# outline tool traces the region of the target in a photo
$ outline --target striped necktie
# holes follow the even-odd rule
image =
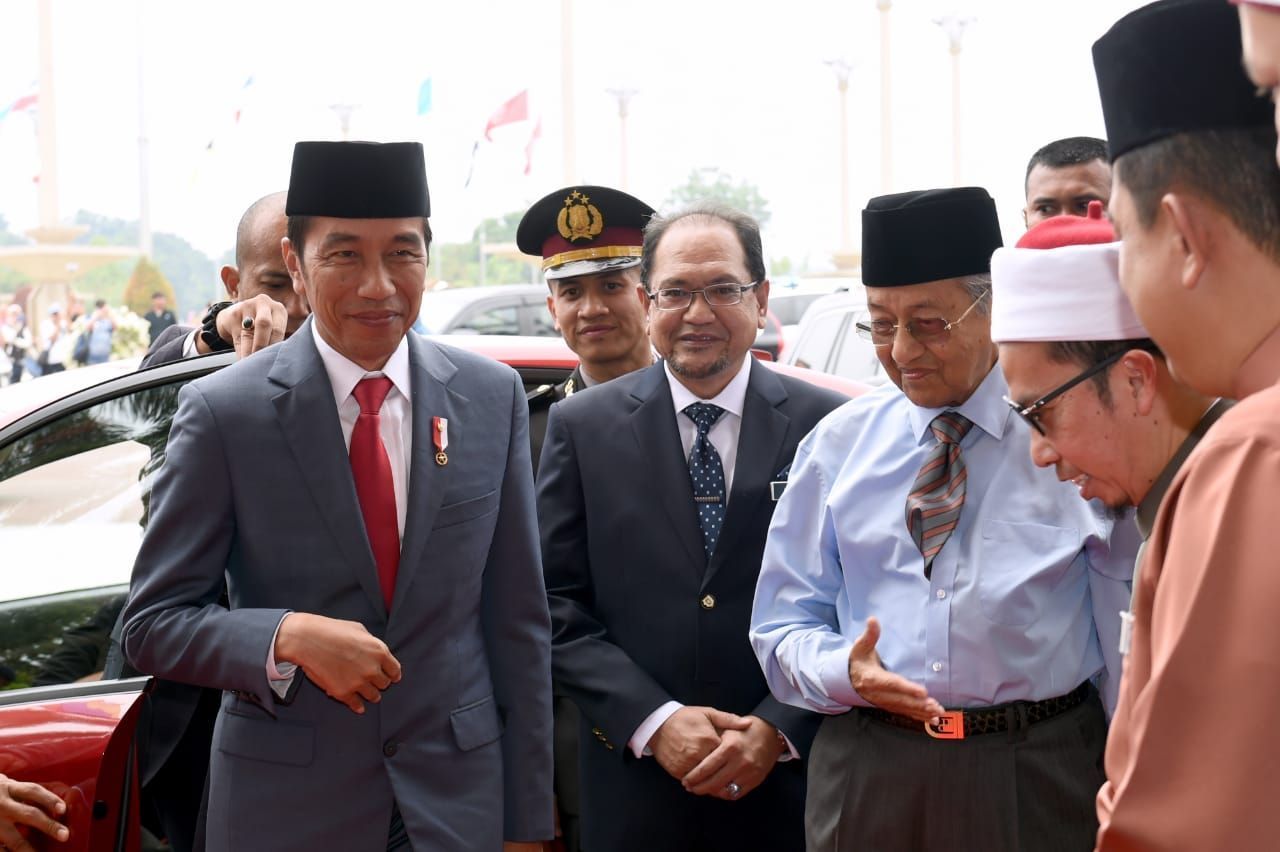
[[[965,498],[967,473],[959,445],[973,423],[953,410],[939,415],[931,422],[930,427],[938,442],[930,453],[915,480],[906,503],[906,521],[910,535],[924,557],[924,575],[930,579],[932,562],[956,526]]]

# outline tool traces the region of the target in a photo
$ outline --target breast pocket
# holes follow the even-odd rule
[[[1081,537],[1076,529],[1035,523],[987,520],[982,527],[983,546],[976,572],[979,597],[986,617],[996,623],[1013,626],[1026,626],[1035,622],[1057,589],[1069,567],[1079,554]]]
[[[499,503],[499,491],[495,489],[478,497],[465,499],[441,507],[437,513],[432,529],[439,530],[480,518],[497,511]]]

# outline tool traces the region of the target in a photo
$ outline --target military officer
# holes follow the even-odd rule
[[[542,385],[530,393],[530,431],[535,469],[538,463],[550,405],[578,391],[654,363],[654,358],[647,334],[646,310],[637,295],[643,230],[654,208],[626,193],[603,186],[575,186],[556,190],[535,203],[522,218],[517,231],[517,245],[524,253],[540,257],[548,286],[547,307],[559,331],[581,362],[563,383]]]

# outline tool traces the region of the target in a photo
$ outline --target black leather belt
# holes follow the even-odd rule
[[[947,711],[940,718],[939,725],[931,725],[910,717],[896,714],[877,708],[860,708],[864,714],[880,722],[940,739],[962,739],[972,736],[1005,732],[1015,725],[1025,726],[1048,720],[1082,704],[1090,695],[1090,684],[1087,680],[1070,693],[1036,702],[1016,701],[989,707]]]

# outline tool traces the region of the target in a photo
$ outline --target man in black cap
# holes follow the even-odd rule
[[[1280,663],[1272,651],[1280,642],[1274,602],[1280,598],[1280,574],[1275,569],[1275,508],[1280,492],[1280,174],[1271,101],[1257,96],[1243,70],[1241,40],[1234,11],[1227,3],[1163,0],[1122,17],[1093,47],[1093,56],[1114,166],[1112,211],[1122,242],[1120,282],[1143,323],[1164,352],[1173,375],[1203,394],[1240,400],[1204,437],[1167,488],[1135,583],[1131,648],[1106,756],[1106,783],[1098,795],[1099,849],[1261,849],[1275,847],[1280,831],[1280,812],[1260,798],[1275,775],[1273,707],[1280,698]]]
[[[803,849],[804,761],[817,717],[772,699],[746,641],[748,609],[773,500],[799,439],[844,398],[759,365],[748,353],[765,318],[769,288],[757,224],[749,216],[726,208],[705,205],[651,219],[645,229],[641,278],[646,283],[652,341],[665,360],[559,402],[551,410],[538,480],[538,501],[544,559],[554,630],[553,669],[556,685],[581,708],[583,848],[591,852],[698,852]]]
[[[647,333],[647,302],[639,277],[643,228],[654,211],[650,206],[626,193],[603,186],[573,186],[554,191],[534,204],[521,219],[517,231],[517,245],[524,253],[540,257],[549,290],[547,308],[565,341],[581,361],[565,382],[541,387],[530,394],[530,422],[535,470],[539,460],[549,406],[576,392],[652,364],[654,359]]]
[[[654,211],[649,205],[628,194],[605,186],[577,186],[558,189],[538,201],[526,212],[517,229],[517,245],[524,253],[541,257],[548,288],[547,308],[564,340],[581,361],[561,383],[543,385],[529,394],[531,443],[536,476],[550,406],[575,393],[652,364],[655,360],[647,332],[647,298],[640,283],[639,270],[644,226]],[[578,765],[578,710],[566,696],[555,695],[555,788],[561,835],[566,852],[576,852],[580,847],[580,789]]]
[[[874,197],[863,212],[863,273],[869,312],[855,327],[876,349],[893,383],[857,399],[824,420],[800,445],[768,535],[752,616],[751,639],[775,697],[827,715],[813,743],[805,824],[810,852],[862,849],[1076,850],[1088,847],[1096,828],[1093,804],[1107,725],[1098,687],[1119,676],[1118,655],[1097,637],[1117,634],[1135,547],[1111,549],[1112,522],[1030,458],[1028,434],[1004,400],[1007,390],[990,332],[990,257],[1001,241],[994,203],[981,188],[956,188]]]
[[[133,666],[160,676],[224,690],[210,765],[207,847],[211,850],[411,849],[536,849],[552,835],[549,623],[538,552],[524,390],[518,376],[504,365],[406,333],[418,314],[430,245],[429,205],[421,145],[308,142],[296,146],[287,205],[286,266],[314,313],[293,338],[183,388],[126,607],[123,647]],[[231,608],[215,605],[225,575]]]

